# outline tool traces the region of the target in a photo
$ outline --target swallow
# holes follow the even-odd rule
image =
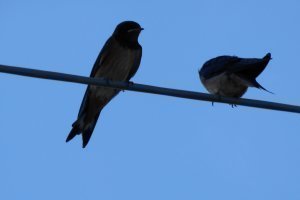
[[[133,21],[125,21],[117,25],[113,33],[106,42],[99,54],[95,62],[91,72],[90,77],[98,78],[102,78],[106,80],[119,81],[125,81],[129,83],[129,81],[136,73],[140,64],[142,56],[142,48],[138,41],[138,37],[143,29],[139,24]],[[117,89],[92,85],[88,85],[80,107],[77,119],[72,125],[72,128],[65,142],[71,141],[76,135],[82,135],[82,147],[85,148],[89,141],[93,132],[102,109],[121,91]]]
[[[262,72],[266,67],[271,59],[271,54],[267,53],[263,58],[240,58],[236,56],[221,56],[211,59],[204,63],[202,67],[199,71],[199,76],[202,83],[208,91],[212,94],[226,97],[239,98],[243,96],[249,87],[253,87],[264,90],[268,92],[273,93],[266,89],[255,80]]]

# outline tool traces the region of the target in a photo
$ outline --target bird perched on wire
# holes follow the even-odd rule
[[[253,87],[264,90],[270,92],[259,84],[256,80],[258,76],[265,68],[271,59],[271,54],[269,53],[262,58],[241,58],[234,56],[220,56],[212,59],[206,62],[199,71],[199,76],[201,81],[207,90],[211,93],[220,96],[238,98],[240,97],[247,91],[248,87]]]
[[[99,54],[91,72],[90,77],[103,78],[107,80],[120,81],[128,81],[134,76],[138,69],[141,61],[142,53],[142,48],[138,41],[139,34],[143,29],[139,24],[133,21],[125,21],[117,25],[111,37],[107,41]],[[120,91],[120,90],[112,88],[91,85],[87,87],[79,112],[77,119],[72,125],[72,129],[67,137],[66,142],[70,141],[72,139],[77,135],[82,135],[82,146],[84,149],[90,139],[97,122],[99,116],[102,110]]]

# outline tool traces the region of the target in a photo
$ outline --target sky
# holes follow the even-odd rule
[[[81,136],[68,143],[64,142],[77,115],[86,86],[78,84],[0,74],[0,121],[1,125],[0,142],[0,199],[11,200],[27,199],[34,200],[62,199],[83,200],[101,199],[110,200],[160,200],[171,199],[244,200],[287,199],[292,200],[300,198],[300,116],[295,114],[239,106],[235,109],[225,103],[212,106],[210,102],[206,102],[125,91],[121,93],[106,106],[101,115],[87,148],[81,149]],[[134,20],[145,28],[138,39],[144,50],[141,65],[132,82],[202,92],[206,92],[198,77],[198,70],[206,60],[222,55],[236,55],[242,57],[262,57],[270,51],[273,59],[257,80],[275,95],[251,87],[244,97],[248,98],[300,105],[299,84],[300,63],[299,59],[300,47],[300,2],[295,0],[278,1],[264,0],[251,0],[157,1],[118,0],[104,1],[68,1],[0,0],[0,64],[46,70],[88,76],[99,52],[117,24],[125,20]]]

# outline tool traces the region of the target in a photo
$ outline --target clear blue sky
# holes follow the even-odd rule
[[[130,92],[121,93],[103,111],[87,149],[82,149],[80,136],[66,145],[65,139],[77,114],[86,87],[81,85],[0,74],[0,121],[1,125],[0,142],[0,199],[11,200],[25,199],[36,200],[70,199],[75,200],[103,199],[108,200],[163,200],[167,199],[212,200],[226,199],[231,200],[300,199],[300,116],[295,114],[241,107],[232,109],[229,105],[217,104],[212,108],[211,103]],[[300,66],[300,2],[296,0],[277,1],[265,0],[241,1],[237,0],[219,1],[212,0],[198,1],[130,1],[28,1],[0,0],[0,64],[6,64],[83,75],[88,75],[101,48],[118,23],[124,20],[135,20],[145,28],[139,39],[144,51],[141,66],[133,81],[147,84],[205,92],[198,78],[197,71],[205,61],[219,55],[236,55],[244,57],[261,57],[271,51],[273,59],[257,80],[265,87],[275,93],[274,95],[255,89],[250,89],[245,97],[300,105],[299,80]]]

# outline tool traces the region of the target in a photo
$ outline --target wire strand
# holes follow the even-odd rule
[[[300,113],[300,106],[279,103],[241,98],[233,98],[221,97],[204,93],[176,89],[153,86],[141,84],[127,82],[113,81],[109,81],[104,79],[98,78],[92,78],[88,77],[55,72],[40,70],[10,66],[4,65],[0,65],[0,72],[5,73],[23,76],[52,80],[70,82],[84,84],[101,86],[106,87],[110,87],[118,89],[125,90],[162,95],[195,100],[224,103],[265,109],[281,111],[296,113]]]

